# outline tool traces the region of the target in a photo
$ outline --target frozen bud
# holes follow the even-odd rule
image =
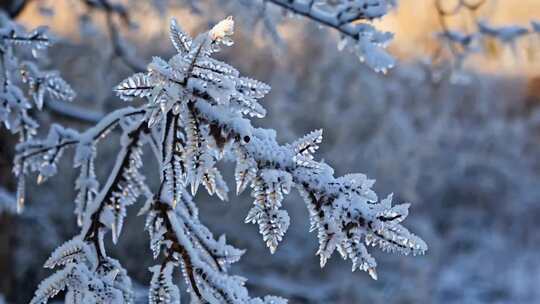
[[[210,37],[213,41],[221,40],[231,36],[234,34],[234,21],[232,16],[230,16],[223,20],[221,21],[211,29],[209,33]]]

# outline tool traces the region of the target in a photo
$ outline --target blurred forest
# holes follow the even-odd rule
[[[468,58],[460,68],[453,68],[451,54],[433,61],[433,56],[444,43],[434,38],[440,27],[437,11],[431,0],[401,1],[397,9],[378,23],[385,29],[397,33],[389,48],[399,63],[385,75],[375,73],[360,63],[352,53],[336,51],[336,35],[302,18],[284,18],[280,10],[270,8],[269,14],[278,22],[274,33],[257,19],[257,13],[240,7],[236,0],[192,1],[163,1],[164,10],[152,9],[142,1],[132,1],[134,26],[121,28],[122,36],[133,45],[134,55],[146,62],[154,55],[171,56],[167,32],[169,18],[175,16],[187,32],[193,33],[229,15],[234,15],[238,23],[234,46],[219,55],[243,73],[270,84],[273,90],[263,101],[269,114],[256,122],[260,126],[276,129],[279,142],[288,142],[312,130],[322,128],[326,134],[319,156],[334,165],[338,174],[360,171],[377,180],[374,188],[383,195],[393,192],[396,200],[412,203],[408,225],[430,245],[426,256],[404,258],[373,250],[379,262],[379,281],[373,281],[363,272],[350,272],[350,264],[333,258],[323,270],[319,268],[316,236],[307,232],[309,227],[307,211],[296,192],[285,199],[284,205],[291,216],[291,227],[278,251],[271,256],[259,236],[257,227],[242,222],[252,202],[248,194],[233,198],[226,204],[204,194],[197,198],[202,221],[217,234],[225,233],[232,244],[247,251],[242,261],[231,270],[248,278],[248,286],[255,295],[277,294],[290,299],[290,303],[540,303],[540,237],[538,226],[540,205],[540,34],[532,34],[520,40],[515,52],[508,46],[494,44]],[[43,24],[49,25],[60,41],[48,52],[47,68],[58,69],[78,94],[75,102],[66,106],[82,108],[86,119],[76,119],[57,111],[44,111],[38,115],[44,134],[52,122],[60,122],[76,129],[83,129],[103,114],[124,105],[112,92],[114,86],[132,72],[114,53],[106,30],[104,16],[98,12],[83,19],[75,0],[31,1],[16,20],[30,28]],[[23,214],[16,215],[0,208],[0,291],[6,303],[27,303],[36,286],[49,273],[41,267],[53,249],[76,233],[77,229],[72,210],[74,171],[63,163],[62,173],[39,186],[30,186],[27,208]],[[147,268],[152,265],[141,217],[131,214],[118,245],[111,248],[111,256],[119,256],[140,291],[140,304],[146,301],[145,288],[150,276]],[[527,24],[540,14],[540,1],[489,0],[476,14],[496,24]],[[11,166],[16,138],[1,128],[0,143],[0,200],[9,201],[14,188]],[[111,145],[100,152],[97,173],[102,180],[111,168],[118,146]],[[449,21],[452,27],[471,27],[470,16],[465,12]],[[230,186],[234,183],[232,176],[225,176]]]

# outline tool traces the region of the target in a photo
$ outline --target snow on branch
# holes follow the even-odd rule
[[[239,115],[229,110],[229,115],[222,115],[227,112],[223,107],[213,106],[205,100],[197,100],[196,107],[203,120],[231,139],[238,155],[236,175],[238,190],[242,190],[246,184],[252,184],[255,207],[249,213],[245,221],[258,223],[264,238],[271,251],[274,252],[288,225],[288,217],[279,210],[284,195],[288,193],[291,186],[295,186],[306,202],[309,211],[313,230],[317,230],[320,244],[319,252],[322,267],[336,249],[346,258],[352,258],[353,269],[359,268],[372,271],[375,266],[374,261],[362,247],[362,243],[380,247],[384,250],[406,254],[422,254],[428,248],[424,242],[399,224],[407,215],[408,205],[391,206],[391,196],[377,203],[377,195],[370,189],[374,182],[362,174],[350,174],[337,178],[333,176],[333,169],[326,164],[314,161],[310,151],[314,151],[321,139],[321,131],[315,132],[292,144],[283,146],[276,143],[274,130],[257,129],[243,124],[245,120]],[[349,248],[359,246],[362,252],[348,252]]]
[[[70,147],[76,147],[74,166],[80,168],[80,174],[76,182],[75,188],[79,191],[75,202],[79,225],[82,225],[82,218],[88,201],[94,197],[97,191],[98,183],[94,171],[94,161],[97,154],[95,145],[101,140],[105,138],[113,128],[126,122],[130,117],[145,114],[142,110],[126,107],[126,108],[115,111],[106,116],[95,126],[81,133],[71,129],[66,129],[58,125],[53,125],[50,130],[47,138],[41,140],[33,139],[20,143],[17,147],[18,152],[15,158],[15,171],[30,172],[38,172],[37,184],[40,184],[57,173],[57,165],[66,149]]]
[[[259,101],[271,90],[267,84],[242,76],[235,68],[211,57],[220,49],[233,44],[234,20],[230,17],[217,24],[209,31],[193,38],[183,32],[174,19],[171,24],[171,40],[178,53],[167,61],[155,56],[145,72],[135,74],[118,85],[115,92],[123,99],[145,98],[148,103],[137,109],[128,107],[111,113],[95,126],[81,133],[54,125],[45,140],[34,140],[20,145],[19,167],[26,163],[44,178],[56,173],[56,164],[64,148],[76,147],[75,164],[81,171],[75,187],[79,190],[76,212],[80,219],[81,233],[54,251],[45,266],[62,268],[39,286],[32,303],[43,303],[64,289],[69,300],[85,302],[129,303],[132,299],[129,278],[120,264],[106,254],[104,237],[110,230],[114,244],[120,239],[127,208],[143,197],[145,202],[139,213],[146,215],[145,229],[150,235],[150,248],[155,259],[161,257],[161,262],[150,268],[152,275],[149,293],[149,303],[180,303],[179,289],[173,283],[173,272],[178,267],[194,303],[287,303],[284,299],[272,296],[251,298],[245,286],[245,279],[228,273],[229,266],[239,260],[243,252],[227,244],[224,236],[217,238],[201,223],[197,207],[192,197],[203,186],[208,193],[227,201],[229,189],[216,165],[228,152],[236,162],[235,176],[237,194],[249,187],[255,203],[244,221],[257,224],[265,243],[273,254],[289,227],[290,219],[283,205],[284,198],[293,187],[300,192],[309,211],[313,231],[317,231],[321,268],[336,250],[345,258],[352,259],[352,268],[366,271],[376,280],[376,260],[368,253],[367,246],[376,246],[385,251],[417,255],[426,252],[427,244],[400,224],[408,214],[409,204],[392,205],[392,195],[380,201],[371,188],[374,182],[361,173],[335,177],[330,165],[315,160],[314,154],[322,141],[322,130],[315,131],[290,144],[277,144],[275,131],[253,127],[249,117],[264,117],[265,111]],[[121,130],[120,150],[106,183],[100,187],[93,171],[98,141],[104,139],[109,131],[118,125]],[[146,185],[142,159],[144,145],[150,145],[159,165],[160,185],[154,192]]]
[[[4,12],[0,11],[0,102],[0,119],[7,130],[19,136],[19,144],[23,145],[32,140],[39,125],[37,121],[32,118],[30,112],[34,107],[41,111],[45,99],[72,101],[76,95],[69,85],[59,75],[57,71],[41,71],[33,61],[24,60],[24,51],[30,52],[33,58],[37,57],[41,51],[49,47],[53,42],[45,27],[39,27],[29,32],[10,19]],[[25,182],[24,176],[27,166],[23,160],[14,166],[13,171],[18,178],[17,191],[17,208],[19,212],[23,209],[25,200],[24,196]],[[15,49],[23,51],[19,53]]]
[[[282,8],[291,14],[305,17],[323,26],[331,28],[339,32],[342,38],[338,46],[341,50],[347,45],[351,45],[361,61],[366,63],[371,68],[377,72],[385,73],[396,64],[393,57],[386,52],[385,48],[393,37],[393,33],[379,31],[368,22],[381,18],[387,14],[392,7],[396,5],[396,0],[357,0],[353,1],[343,0],[334,1],[322,0],[264,0],[262,4],[271,3]]]

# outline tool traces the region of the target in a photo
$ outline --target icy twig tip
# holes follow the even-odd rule
[[[230,16],[225,19],[221,21],[212,28],[209,33],[211,39],[215,41],[223,39],[232,36],[234,33],[234,21],[232,16]]]

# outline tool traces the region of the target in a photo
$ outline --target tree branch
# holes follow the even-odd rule
[[[106,115],[100,112],[81,108],[81,107],[66,103],[60,102],[48,102],[44,104],[46,108],[55,115],[57,115],[67,119],[72,120],[83,123],[90,124],[94,124],[100,121],[100,120]]]
[[[343,20],[340,21],[338,17],[340,13],[336,11],[330,13],[319,10],[314,7],[315,1],[311,0],[308,4],[303,4],[296,0],[263,0],[293,13],[304,17],[322,25],[333,29],[345,36],[349,37],[355,40],[359,40],[359,33],[353,23],[360,20],[370,20],[369,17],[358,14],[354,17]]]
[[[96,1],[84,0],[84,4],[91,9],[98,9],[104,11],[106,15],[107,26],[114,54],[116,56],[128,67],[135,72],[141,72],[145,70],[145,66],[141,64],[137,59],[131,57],[122,42],[119,30],[113,19],[115,15],[119,17],[124,24],[130,26],[131,24],[131,20],[127,10],[122,4],[114,4],[106,0],[100,0]]]

